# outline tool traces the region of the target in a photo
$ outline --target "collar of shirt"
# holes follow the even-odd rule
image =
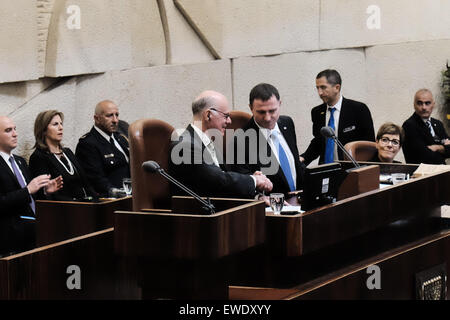
[[[4,160],[11,169],[12,170],[11,164],[9,160],[12,155],[12,153],[10,154],[8,154],[2,151],[0,151],[0,155],[2,156]]]
[[[94,128],[98,131],[101,136],[105,138],[109,143],[110,141],[110,137],[114,135],[109,136],[108,134],[107,134],[102,130],[96,126],[94,124]]]
[[[269,140],[270,136],[271,138],[272,133],[276,131],[279,135],[279,136],[281,135],[281,131],[279,130],[278,123],[275,123],[275,127],[273,129],[269,129],[262,127],[257,123],[255,119],[253,119],[255,123],[264,136],[266,140]]]
[[[340,97],[337,103],[333,106],[331,106],[327,105],[327,107],[328,109],[335,108],[337,109],[335,110],[340,112],[342,105],[343,97],[341,94]]]
[[[202,142],[205,146],[207,146],[211,143],[211,139],[199,128],[194,124],[196,123],[193,123],[191,124],[194,130],[200,138]]]

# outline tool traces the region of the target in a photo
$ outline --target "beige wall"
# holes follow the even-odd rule
[[[16,121],[20,136],[18,154],[29,156],[34,140],[32,128],[37,112],[55,107],[65,113],[65,145],[75,149],[78,138],[90,129],[94,104],[103,99],[112,99],[120,105],[121,118],[130,122],[146,117],[160,118],[178,128],[184,128],[191,118],[190,102],[203,89],[219,90],[228,96],[235,109],[248,110],[248,93],[253,86],[261,81],[276,85],[281,93],[283,113],[291,115],[295,120],[300,151],[304,150],[312,137],[311,130],[310,109],[321,102],[315,91],[314,76],[324,68],[335,68],[343,75],[343,96],[366,102],[372,113],[376,129],[387,120],[400,124],[413,112],[412,97],[417,88],[428,87],[436,94],[438,102],[434,116],[446,122],[441,112],[440,88],[441,72],[450,56],[450,0],[374,0],[248,0],[15,0],[0,3],[0,25],[3,31],[0,36],[0,114],[8,115]],[[80,17],[66,10],[72,5],[80,9]]]

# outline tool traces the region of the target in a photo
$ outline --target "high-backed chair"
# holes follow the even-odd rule
[[[231,122],[232,120],[231,124],[227,126],[227,129],[232,129],[234,130],[243,128],[245,126],[252,116],[251,114],[241,111],[240,111],[235,110],[230,112]],[[227,145],[232,142],[230,142],[226,140],[226,134],[224,137],[223,150],[223,154],[225,160],[226,158],[226,151]]]
[[[142,163],[146,161],[151,160],[158,162],[161,168],[167,171],[168,167],[168,159],[172,133],[175,129],[170,125],[163,121],[155,119],[142,119],[132,123],[129,128],[130,158],[130,168],[132,181],[133,203],[133,211],[139,211],[144,208],[168,208],[170,204],[170,198],[169,185],[168,181],[158,174],[146,172],[142,169]]]
[[[368,161],[372,159],[377,152],[376,143],[371,141],[364,141],[360,140],[362,141],[355,141],[347,143],[344,147],[355,159],[357,161]],[[345,153],[344,156],[345,160],[351,160],[346,157]]]

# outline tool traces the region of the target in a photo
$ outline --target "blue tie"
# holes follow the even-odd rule
[[[324,163],[330,163],[334,162],[334,147],[335,143],[333,138],[327,138],[325,152],[325,159]],[[332,128],[334,132],[335,131],[334,114],[334,110],[335,112],[336,108],[331,108],[330,111],[330,120],[329,118],[328,126]]]
[[[284,174],[289,185],[290,191],[294,191],[295,189],[295,183],[294,183],[291,170],[287,156],[279,140],[278,135],[279,134],[276,130],[272,133],[273,141],[276,148],[278,145],[278,152],[280,165]]]
[[[12,155],[9,159],[10,162],[15,175],[19,183],[22,188],[25,188],[27,185],[23,179],[15,163],[13,156]],[[33,198],[30,193],[30,200],[31,198],[30,206],[34,214],[35,212],[35,203]]]

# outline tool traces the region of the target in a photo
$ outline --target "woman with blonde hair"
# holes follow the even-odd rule
[[[35,121],[34,128],[34,133],[36,141],[34,146],[35,150],[31,156],[29,162],[30,171],[34,177],[43,174],[50,174],[52,179],[61,175],[63,179],[63,188],[51,195],[46,195],[46,199],[71,201],[75,200],[88,201],[98,198],[97,194],[90,186],[82,169],[72,151],[68,148],[63,147],[62,143],[63,135],[63,124],[64,116],[62,112],[55,110],[49,110],[39,113]]]

